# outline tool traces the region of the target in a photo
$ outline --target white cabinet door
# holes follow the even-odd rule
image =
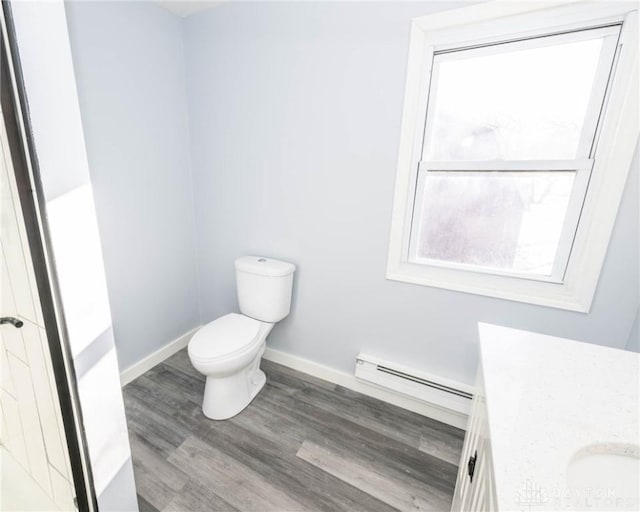
[[[451,510],[455,512],[462,511],[466,512],[477,511],[496,511],[496,505],[493,478],[489,432],[482,374],[482,370],[480,368],[476,384],[476,393],[474,397],[460,462],[455,492]]]
[[[75,510],[73,483],[61,412],[30,249],[7,135],[3,117],[0,121],[0,317],[9,317],[20,321],[20,325],[5,323],[0,326],[0,444],[2,448],[0,470],[1,491],[0,496],[0,510]]]

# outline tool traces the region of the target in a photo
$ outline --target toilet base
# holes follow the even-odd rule
[[[261,350],[255,360],[246,368],[238,373],[224,377],[207,377],[205,387],[202,409],[204,415],[210,419],[219,420],[229,419],[245,409],[262,389],[266,382],[266,375],[259,367],[263,350]]]

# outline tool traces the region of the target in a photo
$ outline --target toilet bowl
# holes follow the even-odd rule
[[[221,420],[230,418],[243,411],[266,384],[266,376],[260,368],[260,361],[266,346],[266,339],[276,322],[287,316],[290,310],[290,304],[294,265],[276,260],[251,256],[236,259],[236,280],[240,309],[243,314],[229,313],[201,327],[194,335],[188,344],[188,354],[194,368],[206,377],[202,408],[204,415],[212,419]]]
[[[193,337],[188,346],[188,354],[195,369],[206,376],[206,381],[202,409],[204,414],[211,419],[228,419],[243,410],[261,390],[266,381],[266,376],[260,369],[260,361],[266,346],[265,339],[275,324],[258,321],[240,314],[231,313],[217,319],[201,328]]]

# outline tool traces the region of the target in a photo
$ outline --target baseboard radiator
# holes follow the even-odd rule
[[[361,352],[356,359],[355,377],[359,379],[376,385],[449,410],[468,415],[470,411],[471,402],[473,397],[473,387],[393,363]]]

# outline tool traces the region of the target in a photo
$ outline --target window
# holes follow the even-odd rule
[[[494,2],[415,20],[412,34],[387,276],[392,279],[582,311],[589,309],[638,134],[637,95],[637,13],[624,3],[578,4],[543,9]]]
[[[594,140],[621,26],[615,25],[607,28],[577,31],[471,48],[434,53],[422,156],[419,165],[410,241],[410,261],[427,264],[450,263],[476,270],[495,271],[537,279],[562,280],[591,171]]]

